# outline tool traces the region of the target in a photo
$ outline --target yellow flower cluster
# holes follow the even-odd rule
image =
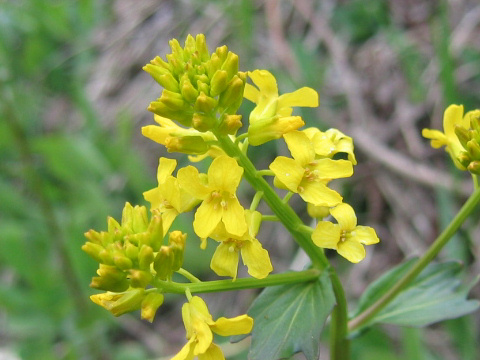
[[[356,162],[352,138],[335,129],[321,131],[315,128],[300,129],[306,124],[301,116],[293,115],[293,107],[318,107],[318,93],[313,89],[306,87],[280,95],[275,77],[267,70],[256,70],[246,73],[238,71],[238,57],[223,45],[210,55],[203,35],[188,36],[183,49],[175,39],[170,42],[172,53],[166,56],[166,61],[157,57],[143,68],[164,88],[161,97],[149,105],[157,124],[142,127],[142,135],[165,146],[167,151],[189,154],[192,163],[204,160],[210,161],[207,172],[202,174],[194,165],[182,166],[174,176],[177,161],[160,157],[157,174],[158,186],[145,192],[144,197],[150,205],[152,215],[149,221],[146,208],[126,205],[121,225],[109,218],[108,232],[89,231],[86,235],[89,241],[82,248],[101,264],[91,286],[108,292],[92,296],[92,300],[117,315],[138,309],[142,309],[142,317],[152,320],[156,310],[163,301],[163,293],[157,290],[157,284],[172,283],[173,272],[186,272],[182,267],[186,234],[170,230],[176,217],[183,213],[194,212],[193,229],[204,249],[209,238],[218,243],[209,267],[218,275],[230,277],[236,281],[240,257],[251,277],[265,279],[273,270],[269,254],[257,237],[264,215],[256,210],[264,192],[258,190],[249,208],[243,207],[236,193],[248,170],[250,183],[263,179],[264,174],[274,176],[273,185],[290,193],[283,202],[296,193],[306,202],[310,215],[322,218],[330,214],[338,222],[319,221],[315,229],[311,229],[311,241],[319,247],[333,249],[350,261],[356,263],[365,257],[364,245],[376,244],[379,240],[373,228],[358,225],[353,208],[342,202],[342,196],[330,187],[331,181],[352,176]],[[202,299],[188,294],[189,302],[183,306],[182,313],[187,333],[188,344],[172,359],[224,359],[221,349],[213,343],[213,332],[223,336],[249,333],[254,322],[247,314],[231,319],[221,318],[214,322]],[[259,171],[241,156],[247,157],[249,145],[257,146],[283,138],[292,157],[277,156],[266,170]],[[248,128],[244,134],[236,135],[242,127],[241,115],[236,114],[244,98],[256,104],[248,119]],[[168,236],[168,244],[163,246],[163,239]]]
[[[443,121],[444,132],[433,129],[423,129],[422,135],[431,140],[431,147],[438,148],[445,146],[445,150],[448,152],[456,167],[462,170],[467,170],[475,175],[480,175],[480,110],[469,111],[465,115],[463,106],[452,104],[445,110]]]

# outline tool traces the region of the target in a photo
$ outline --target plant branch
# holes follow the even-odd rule
[[[438,237],[426,252],[414,265],[392,288],[373,304],[349,322],[348,327],[350,332],[354,331],[366,324],[388,304],[418,276],[421,272],[435,257],[448,242],[455,233],[464,222],[480,201],[480,189],[476,189],[474,193],[468,199],[454,218],[443,232]]]

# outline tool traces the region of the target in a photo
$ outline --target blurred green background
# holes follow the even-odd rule
[[[141,126],[152,123],[152,115],[146,111],[147,104],[160,95],[160,87],[140,68],[155,56],[169,53],[168,40],[175,37],[182,43],[187,34],[205,33],[211,50],[224,43],[240,56],[240,70],[269,69],[277,78],[282,93],[310,85],[320,93],[321,107],[302,111],[308,126],[336,127],[354,138],[359,163],[354,178],[340,184],[345,199],[356,207],[359,222],[374,226],[383,242],[360,264],[353,267],[335,256],[331,259],[340,272],[352,305],[369,282],[405,258],[422,252],[451,218],[471,190],[469,179],[453,169],[443,151],[431,149],[419,133],[423,127],[441,128],[444,108],[451,103],[462,103],[469,110],[480,106],[480,6],[476,0],[385,0],[267,1],[241,0],[221,1],[49,0],[0,1],[0,359],[152,359],[176,353],[185,340],[177,297],[168,297],[152,325],[139,320],[138,314],[114,318],[87,298],[95,292],[87,287],[97,265],[80,250],[87,229],[105,230],[107,214],[119,218],[124,201],[144,205],[142,193],[156,185],[156,167],[165,150],[139,135]],[[478,359],[479,327],[478,314],[420,330],[378,327],[355,339],[353,359]],[[477,212],[441,256],[465,262],[467,280],[480,273],[480,232]],[[287,269],[301,259],[287,234],[277,227],[266,230],[260,239],[271,253],[275,270]],[[254,292],[207,296],[213,312],[235,315],[247,309]],[[204,277],[210,276],[208,256],[200,257],[195,242],[187,252],[187,267]],[[266,167],[282,146],[269,144],[250,150],[260,167]],[[246,344],[226,345],[227,358],[244,360]],[[176,226],[189,230],[188,217]],[[305,213],[299,202],[292,201],[300,213]],[[328,359],[328,347],[324,347],[321,358]],[[471,295],[480,298],[478,285]],[[184,164],[186,158],[175,156]],[[252,106],[245,104],[244,113]]]

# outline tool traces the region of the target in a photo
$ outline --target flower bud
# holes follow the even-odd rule
[[[471,162],[470,163],[467,168],[467,170],[471,173],[475,175],[480,175],[480,161],[476,160]]]
[[[470,137],[469,130],[468,130],[461,126],[457,125],[456,124],[454,130],[457,137],[464,148],[467,149],[467,143],[470,139]]]
[[[142,69],[151,75],[157,83],[158,83],[164,88],[170,91],[179,92],[179,83],[167,69],[151,64],[146,64]]]
[[[204,132],[211,130],[214,126],[216,121],[215,117],[211,115],[206,115],[198,113],[194,113],[192,120],[192,125],[197,131]]]
[[[228,75],[227,71],[223,70],[220,70],[216,71],[211,80],[210,85],[210,96],[215,97],[225,90],[227,86],[228,79]]]
[[[172,272],[180,269],[183,263],[183,259],[186,239],[188,236],[180,231],[172,231],[169,236],[169,245],[173,253]]]
[[[266,119],[262,119],[250,124],[248,131],[248,135],[249,143],[254,146],[260,145],[272,140],[279,139],[285,134],[291,131],[296,130],[305,124],[300,116],[276,117]]]
[[[212,113],[215,108],[217,104],[217,101],[211,97],[207,96],[204,92],[201,92],[199,96],[197,98],[194,106],[194,110],[201,113],[206,114]]]
[[[133,261],[136,261],[138,257],[139,250],[138,247],[131,243],[132,242],[127,241],[125,245],[125,253],[127,257]]]
[[[234,135],[242,126],[243,125],[241,120],[243,116],[237,114],[233,115],[229,115],[225,114],[222,118],[219,128],[219,133],[224,134]]]
[[[233,76],[237,74],[238,73],[239,63],[239,56],[231,52],[228,52],[227,56],[224,62],[221,67],[221,69],[226,71],[227,73],[227,77],[229,80],[233,78]]]
[[[209,147],[201,136],[185,136],[183,137],[168,137],[165,142],[166,147],[168,152],[178,152],[188,154],[203,154],[207,151]],[[198,117],[194,115],[194,121],[197,120],[197,127],[202,125],[198,121]]]
[[[152,279],[152,274],[148,271],[144,271],[135,269],[131,269],[129,272],[130,276],[130,283],[133,288],[145,288],[149,283]]]
[[[480,145],[473,139],[469,141],[468,140],[466,148],[469,153],[474,160],[480,160]]]
[[[118,254],[114,256],[113,255],[113,259],[115,266],[122,270],[127,270],[132,268],[133,267],[133,263],[131,259],[130,259],[126,256],[122,254]]]
[[[150,264],[153,262],[154,258],[153,250],[150,246],[146,245],[143,245],[140,249],[138,256],[138,258],[139,268],[143,270],[149,270],[150,268]]]
[[[322,219],[330,215],[330,208],[326,206],[317,206],[310,203],[307,203],[307,211],[309,215],[313,218]]]
[[[469,154],[465,151],[461,151],[457,156],[456,158],[458,161],[460,165],[464,167],[463,170],[468,167],[469,163],[471,162],[471,158]]]
[[[156,256],[154,260],[154,268],[156,272],[156,277],[163,280],[170,276],[173,272],[172,269],[174,258],[173,252],[171,248],[166,246],[162,246]]]
[[[164,299],[164,295],[160,293],[152,292],[145,296],[141,304],[141,318],[150,322],[153,322],[156,313],[158,309],[163,303]]]
[[[99,254],[104,250],[103,246],[100,245],[92,242],[87,242],[80,248],[89,255],[96,261],[100,263],[103,262],[103,258]]]
[[[157,115],[177,121],[181,124],[185,126],[191,126],[192,116],[193,111],[184,111],[183,109],[177,110],[179,109],[173,109],[169,107],[160,101],[154,101],[149,104],[148,110],[152,112]]]
[[[195,101],[199,94],[198,90],[194,87],[190,81],[190,80],[186,74],[183,75],[181,82],[181,93],[185,100],[191,103],[195,102]]]
[[[154,251],[157,251],[163,243],[163,223],[161,215],[158,211],[154,211],[154,214],[151,219],[147,230],[149,237],[148,245],[150,245]]]
[[[111,312],[115,316],[120,316],[120,315],[140,309],[142,303],[144,299],[144,289],[131,289],[124,292],[119,293],[109,292],[101,294],[92,295],[90,298],[94,303],[103,307],[107,310]]]

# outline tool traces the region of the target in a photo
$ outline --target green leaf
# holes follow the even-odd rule
[[[466,299],[469,291],[477,281],[466,286],[462,286],[460,278],[463,267],[461,263],[452,261],[438,264],[431,264],[400,294],[371,320],[370,325],[375,323],[392,324],[404,326],[426,326],[436,322],[459,317],[477,310],[480,305],[479,301]],[[387,283],[393,284],[411,265],[411,261],[395,268],[372,284],[360,301],[360,306],[362,310],[371,304],[388,290]]]
[[[358,303],[357,308],[353,315],[351,315],[351,318],[355,317],[366,309],[375,302],[389,290],[392,286],[394,284],[411,268],[417,259],[418,258],[411,258],[395,267],[385,273],[379,278],[372,283],[368,287],[363,293]]]
[[[270,287],[264,290],[254,302],[247,313],[254,318],[254,326],[252,334],[252,343],[249,355],[249,360],[280,359],[288,358],[298,352],[303,352],[307,360],[314,360],[319,358],[319,349],[320,335],[326,320],[335,305],[335,299],[328,273],[325,270],[317,281],[292,285]]]

